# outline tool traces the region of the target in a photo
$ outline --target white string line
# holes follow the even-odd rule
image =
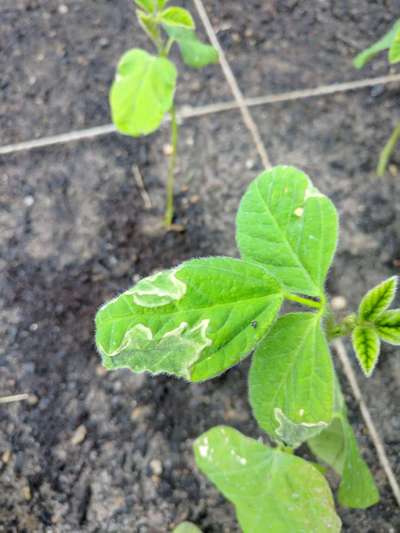
[[[370,434],[373,443],[377,452],[378,458],[384,470],[396,500],[400,507],[400,490],[386,453],[384,445],[377,431],[368,408],[365,402],[356,377],[353,371],[345,346],[341,340],[336,340],[334,345],[341,361],[346,376],[349,382],[355,397],[359,405],[362,416]],[[206,30],[211,41],[214,46],[216,41],[220,50],[220,47],[215,32],[206,13],[202,0],[193,0],[198,10],[203,22],[207,21]],[[265,149],[261,138],[260,137],[260,142],[262,146],[261,152],[256,142],[256,148],[262,160]],[[250,123],[244,122],[254,136],[251,126],[252,119]],[[245,107],[247,105],[242,100],[241,105]],[[231,70],[230,71],[237,86],[236,81]],[[227,77],[228,84],[230,85],[230,79]],[[242,113],[243,118],[246,116]]]
[[[22,394],[12,395],[10,396],[0,397],[0,404],[3,404],[16,402],[28,400],[30,396],[29,395],[29,394],[24,393]]]
[[[258,128],[252,117],[250,112],[245,103],[243,94],[240,89],[236,79],[228,62],[211,23],[207,13],[201,0],[193,0],[200,18],[204,26],[209,39],[211,43],[218,52],[219,56],[219,61],[225,77],[233,95],[238,105],[244,121],[252,136],[258,152],[265,168],[270,168],[271,164],[264,145]]]
[[[250,107],[260,106],[288,101],[292,101],[328,95],[397,82],[400,82],[400,74],[394,74],[385,76],[320,86],[315,88],[295,90],[276,94],[244,98],[244,102],[245,106]],[[2,146],[0,146],[0,155],[5,155],[21,151],[67,143],[84,139],[94,138],[98,136],[106,135],[117,132],[113,124],[99,126],[70,132],[63,134],[59,134]],[[179,119],[186,119],[204,116],[211,114],[229,111],[239,108],[239,105],[235,99],[231,101],[214,103],[196,107],[186,106],[181,107],[177,114]],[[169,121],[168,116],[165,121]]]
[[[369,410],[364,400],[345,347],[341,340],[336,340],[333,344],[336,351],[340,359],[346,375],[352,389],[354,397],[358,403],[361,412],[370,434],[371,438],[376,450],[381,464],[387,477],[398,505],[400,506],[400,488],[387,456],[384,445],[373,421]]]

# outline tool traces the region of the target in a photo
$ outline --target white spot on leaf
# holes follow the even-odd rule
[[[144,307],[159,307],[181,299],[186,294],[186,284],[175,277],[179,269],[173,269],[175,270],[163,271],[141,280],[131,289],[125,292],[126,295],[132,295],[135,304]]]

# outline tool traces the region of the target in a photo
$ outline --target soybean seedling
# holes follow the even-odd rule
[[[351,336],[357,360],[367,377],[372,374],[378,359],[381,341],[400,345],[400,309],[388,310],[395,296],[397,277],[390,278],[368,292],[362,299],[358,310],[339,321],[333,313],[325,291],[326,277],[335,253],[338,237],[338,217],[334,204],[314,186],[307,175],[293,167],[279,166],[260,174],[250,185],[241,201],[236,220],[236,236],[241,258],[213,257],[189,260],[177,267],[147,277],[99,309],[96,318],[96,343],[106,369],[128,368],[135,372],[166,373],[195,382],[214,378],[252,353],[252,360],[249,378],[249,398],[253,413],[259,425],[273,440],[272,446],[245,436],[235,429],[225,426],[213,427],[194,442],[195,459],[199,468],[235,506],[239,523],[245,533],[264,533],[266,523],[270,532],[338,532],[341,526],[329,486],[318,464],[304,460],[293,452],[305,441],[318,460],[332,467],[341,478],[337,496],[342,507],[367,508],[380,499],[371,474],[358,449],[332,362],[329,344],[336,337]],[[291,312],[282,313],[283,302],[293,307]]]
[[[379,40],[356,56],[353,62],[354,66],[358,69],[363,68],[367,62],[374,58],[377,54],[388,49],[388,60],[389,64],[397,64],[400,60],[400,19],[395,22],[395,23],[391,29]],[[385,172],[391,156],[400,138],[400,122],[395,128],[380,154],[376,171],[379,176],[383,176]]]
[[[150,134],[159,128],[166,114],[170,116],[171,153],[169,158],[166,191],[165,226],[171,227],[174,211],[173,199],[175,170],[178,145],[178,126],[174,102],[177,74],[177,69],[168,57],[174,44],[178,44],[184,64],[194,68],[201,68],[218,61],[217,51],[211,46],[200,41],[195,34],[195,23],[189,11],[180,7],[166,7],[168,0],[134,0],[138,7],[136,13],[139,24],[155,46],[156,54],[151,54],[142,49],[134,48],[123,54],[118,64],[116,75],[110,91],[110,103],[113,123],[119,132],[135,137]]]

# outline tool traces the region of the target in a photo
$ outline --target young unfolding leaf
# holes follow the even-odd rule
[[[202,68],[210,64],[218,63],[219,58],[217,50],[212,46],[201,42],[197,37],[194,31],[189,29],[169,26],[165,25],[164,28],[168,35],[175,40],[178,44],[184,63],[189,66],[195,68]]]
[[[400,31],[398,30],[394,39],[390,47],[388,57],[390,63],[393,64],[398,63],[400,60]]]
[[[268,531],[276,533],[298,532],[317,533],[326,531],[339,532],[341,523],[335,512],[333,499],[327,482],[314,466],[300,458],[268,447],[258,441],[246,437],[236,430],[225,426],[219,426],[208,431],[196,440],[194,446],[196,463],[200,469],[235,506],[239,523],[244,533],[264,533]]]
[[[149,13],[152,13],[154,9],[155,3],[156,0],[134,0],[137,5],[145,11]]]
[[[365,64],[375,57],[378,53],[382,51],[390,48],[397,35],[397,34],[400,29],[400,18],[393,26],[384,36],[371,46],[366,49],[357,55],[353,62],[354,66],[359,69],[365,66]]]
[[[157,38],[157,24],[154,20],[153,15],[145,13],[141,10],[137,10],[136,13],[138,21],[140,25],[148,36],[155,41]]]
[[[173,102],[177,74],[175,66],[168,59],[154,56],[141,49],[133,49],[123,55],[117,69],[117,74],[110,93],[110,99],[113,121],[119,131],[128,135],[136,136],[149,134],[159,127],[165,113],[170,109]]]
[[[359,316],[362,321],[373,322],[380,316],[383,311],[389,307],[395,297],[397,286],[397,276],[389,278],[370,290],[362,299],[359,308]]]
[[[292,167],[279,166],[261,174],[257,179],[252,182],[241,201],[237,217],[237,242],[243,258],[260,263],[285,286],[287,290],[313,296],[321,296],[323,292],[324,282],[336,248],[338,227],[336,210],[330,200],[319,192],[304,173]]]
[[[372,373],[377,363],[380,351],[380,342],[377,332],[371,327],[363,326],[359,326],[354,329],[352,336],[352,343],[358,360],[361,367],[368,378]]]
[[[320,317],[311,313],[293,313],[281,317],[272,328],[267,336],[258,346],[253,356],[249,379],[249,398],[255,416],[259,425],[273,438],[284,441],[289,445],[295,447],[315,433],[322,430],[331,420],[333,412],[334,392],[334,373],[328,345],[321,329]],[[288,421],[283,425],[281,412]]]
[[[384,341],[394,345],[400,345],[400,309],[391,310],[385,311],[376,319],[375,324],[375,328],[380,338]]]
[[[251,351],[270,327],[281,305],[283,297],[281,289],[275,280],[261,267],[235,259],[218,257],[188,261],[175,269],[157,274],[141,281],[134,287],[100,308],[96,317],[96,342],[103,359],[103,364],[108,368],[127,367],[136,372],[170,373],[195,381],[199,381],[211,378],[237,363]]]
[[[171,26],[175,26],[190,29],[194,29],[195,25],[194,21],[190,13],[186,9],[178,7],[171,7],[160,13],[160,21],[164,24]]]
[[[342,478],[339,488],[338,497],[340,504],[346,507],[359,508],[366,508],[379,502],[379,494],[371,474],[359,451],[355,437],[347,418],[344,402],[342,403],[340,411],[336,412],[334,418],[329,426],[318,435],[308,440],[307,443],[314,454],[320,459],[332,467]],[[338,392],[341,396],[340,389]]]

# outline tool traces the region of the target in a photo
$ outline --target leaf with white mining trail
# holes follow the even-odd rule
[[[268,447],[256,440],[246,437],[235,429],[224,426],[217,426],[202,435],[194,442],[195,459],[199,468],[234,505],[239,523],[244,533],[286,533],[290,532],[305,533],[340,532],[341,522],[335,511],[333,499],[328,483],[321,474],[313,465],[299,457]]]
[[[301,436],[305,440],[310,437],[310,432],[321,431],[331,420],[333,414],[334,394],[334,373],[329,348],[324,334],[321,328],[320,317],[313,313],[292,313],[279,318],[268,334],[258,346],[253,356],[249,377],[249,396],[254,415],[259,425],[274,439],[283,440],[282,415],[293,424],[299,426],[295,435],[291,435],[286,423],[285,437],[293,440],[289,445],[299,445]]]
[[[96,343],[106,368],[129,368],[135,372],[149,371],[154,374],[169,373],[195,381],[202,381],[218,375],[247,356],[269,329],[279,310],[283,299],[282,290],[276,281],[260,266],[232,258],[216,257],[191,260],[174,269],[156,274],[140,281],[132,288],[101,307],[96,316]]]
[[[336,209],[330,200],[315,188],[306,174],[293,167],[285,166],[278,166],[259,175],[250,185],[241,201],[236,222],[237,227],[236,238],[241,255],[243,259],[260,263],[289,291],[317,297],[321,297],[324,292],[325,279],[336,249],[338,229],[338,221]]]

